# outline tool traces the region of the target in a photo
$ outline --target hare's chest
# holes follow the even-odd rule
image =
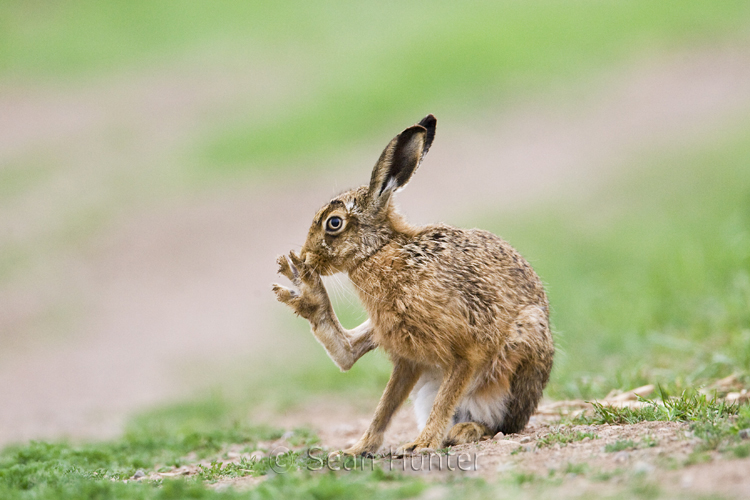
[[[385,351],[397,356],[418,360],[445,358],[445,346],[456,343],[442,337],[459,334],[464,329],[454,322],[462,320],[450,312],[455,301],[450,292],[438,278],[433,266],[413,262],[402,248],[393,248],[371,257],[366,264],[349,275],[375,328],[375,337],[378,345]]]
[[[462,347],[472,336],[467,332],[465,321],[457,315],[446,313],[450,306],[444,302],[445,307],[441,308],[438,302],[424,300],[424,293],[417,296],[411,295],[407,289],[403,295],[390,297],[388,301],[370,308],[369,315],[374,327],[374,337],[377,345],[390,355],[413,360],[422,364],[439,365],[450,364],[450,360],[461,354]]]
[[[435,343],[430,341],[428,336],[423,334],[422,330],[415,328],[409,328],[402,324],[393,324],[388,321],[381,325],[374,322],[374,338],[377,345],[392,357],[405,358],[416,362],[423,363],[427,360],[436,360],[436,348],[438,347]]]
[[[378,346],[391,355],[413,359],[423,359],[431,352],[429,336],[423,327],[426,319],[415,317],[416,310],[413,296],[408,289],[401,284],[394,284],[386,290],[376,286],[360,289],[360,298],[374,327],[374,337]]]

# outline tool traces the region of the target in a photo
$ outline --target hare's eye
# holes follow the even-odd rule
[[[337,216],[332,216],[327,220],[326,225],[326,230],[330,232],[335,232],[342,228],[343,224],[342,218]]]

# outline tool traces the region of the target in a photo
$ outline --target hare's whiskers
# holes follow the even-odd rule
[[[342,273],[337,273],[332,275],[336,281],[340,288],[340,292],[345,299],[348,304],[353,307],[358,305],[356,301],[352,298],[351,294],[351,290],[342,279]],[[351,280],[348,281],[351,282]]]
[[[359,290],[365,295],[377,302],[382,302],[382,301],[364,290],[363,288],[358,285],[352,280],[348,280]],[[333,269],[338,271],[339,272],[343,272],[333,267],[330,267]]]
[[[326,269],[329,271],[335,271],[328,275],[335,284],[332,289],[336,297],[337,301],[341,303],[346,302],[350,306],[354,305],[348,293],[347,293],[345,284],[341,281],[340,272],[335,268],[330,266]]]
[[[344,298],[341,289],[340,284],[337,279],[335,275],[330,275],[329,277],[331,281],[331,290],[333,293],[336,303],[344,303]]]

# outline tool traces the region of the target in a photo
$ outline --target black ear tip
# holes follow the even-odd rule
[[[437,121],[434,115],[429,114],[419,122],[419,125],[425,128],[427,132],[425,142],[423,154],[426,154],[430,147],[433,141],[435,136],[436,124]]]
[[[436,119],[434,115],[430,114],[429,114],[419,122],[419,124],[429,131],[435,129],[437,120]]]

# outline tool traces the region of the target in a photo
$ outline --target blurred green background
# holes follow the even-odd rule
[[[379,132],[389,134],[395,123],[410,122],[427,108],[437,114],[469,115],[475,110],[498,109],[521,94],[548,90],[551,86],[657,52],[705,43],[746,31],[749,7],[742,1],[629,2],[551,1],[515,2],[470,2],[459,5],[446,2],[319,2],[288,2],[273,7],[266,2],[223,2],[220,7],[207,2],[181,1],[166,4],[149,2],[3,2],[0,34],[0,69],[10,81],[72,82],[119,73],[136,73],[159,67],[185,65],[204,71],[250,72],[267,81],[268,86],[252,97],[253,108],[218,117],[186,154],[212,176],[225,169],[262,169],[304,158],[324,156]]]
[[[568,110],[572,121],[590,94],[600,96],[666,61],[715,57],[723,70],[748,59],[750,4],[746,1],[626,1],[378,2],[20,1],[0,2],[0,275],[2,347],[0,379],[7,387],[21,385],[23,360],[42,365],[56,352],[80,353],[75,370],[80,380],[101,379],[124,391],[150,379],[129,379],[141,363],[154,369],[155,392],[106,407],[118,416],[162,402],[173,386],[159,379],[164,364],[199,389],[218,388],[241,408],[273,400],[287,406],[310,394],[356,394],[370,402],[381,392],[390,368],[382,355],[371,354],[349,373],[340,375],[308,333],[306,325],[272,303],[267,276],[274,272],[272,256],[302,243],[308,218],[346,178],[366,180],[367,170],[391,136],[431,111],[451,130],[470,130],[485,157],[494,155],[492,120],[522,118],[545,107]],[[750,361],[750,108],[744,99],[682,144],[634,139],[629,156],[597,159],[605,174],[588,172],[596,181],[571,190],[563,172],[559,189],[530,194],[519,207],[434,191],[457,211],[450,223],[487,228],[504,237],[530,260],[548,287],[559,352],[547,395],[552,398],[601,397],[612,389],[656,382],[682,390],[734,373],[747,374]],[[128,343],[129,326],[117,319],[139,317],[138,301],[123,313],[116,305],[146,290],[143,301],[165,317],[182,313],[168,301],[193,285],[217,301],[216,318],[240,315],[237,337],[225,337],[222,321],[208,322],[183,340],[178,320],[169,344],[158,344],[158,327]],[[225,259],[243,262],[230,282],[254,281],[236,297],[219,281],[203,286],[213,263]],[[6,414],[6,441],[36,434],[33,426],[14,435],[13,424],[43,410],[44,390],[17,396],[18,405],[30,404],[34,412]],[[314,201],[269,208],[278,192],[304,192],[308,185]],[[236,223],[220,234],[249,233],[246,240],[226,240],[197,228],[218,228],[230,213]],[[349,327],[362,318],[358,307],[343,297],[336,304]],[[263,255],[243,248],[242,242],[262,248],[270,258],[254,264],[241,261]],[[214,247],[191,260],[180,256],[212,239]],[[117,362],[107,367],[87,362],[103,352]],[[199,393],[181,385],[178,396],[192,398]],[[271,318],[258,327],[254,314],[261,310]],[[460,166],[467,179],[475,175],[470,164]],[[245,328],[248,343],[233,347]],[[73,414],[82,395],[71,392]],[[256,275],[247,270],[257,265],[268,273]],[[282,228],[271,212],[291,222]],[[566,117],[556,115],[558,127],[567,127]],[[362,176],[351,174],[353,157]],[[62,430],[75,434],[73,423]]]

